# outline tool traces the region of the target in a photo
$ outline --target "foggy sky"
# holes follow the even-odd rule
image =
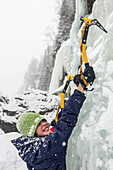
[[[23,77],[26,69],[31,60],[32,56],[33,57],[40,59],[41,55],[43,54],[46,47],[45,36],[46,30],[48,26],[50,26],[54,28],[55,22],[54,24],[55,12],[55,0],[4,0],[0,0],[0,92],[2,92],[9,95],[15,93],[19,87],[22,83]]]

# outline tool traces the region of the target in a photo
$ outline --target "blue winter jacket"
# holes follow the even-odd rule
[[[26,137],[28,138],[21,137],[12,141],[12,142],[15,146],[19,152],[20,157],[27,163],[27,166],[29,170],[66,170],[66,159],[65,161],[66,156],[67,144],[69,138],[77,122],[78,115],[85,99],[86,98],[83,93],[80,92],[76,90],[75,91],[66,103],[64,109],[62,110],[62,114],[56,125],[53,133],[47,136],[43,137]]]

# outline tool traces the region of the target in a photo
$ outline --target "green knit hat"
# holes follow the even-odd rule
[[[27,113],[25,113],[21,114],[21,115],[18,120],[17,123],[17,128],[20,133],[25,137],[29,136],[30,137],[34,137],[36,129],[41,120],[45,119],[46,120],[45,118],[40,116],[40,114],[31,112]]]

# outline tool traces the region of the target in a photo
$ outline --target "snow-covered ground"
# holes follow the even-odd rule
[[[20,134],[15,132],[15,134],[13,131],[12,133],[8,133],[3,135],[0,135],[0,170],[27,170],[26,166],[24,162],[22,160],[18,155],[16,148],[12,145],[11,140],[19,137],[20,135]]]
[[[31,111],[43,114],[43,113],[45,114],[41,116],[43,116],[50,122],[54,119],[56,114],[59,101],[59,97],[55,97],[43,91],[39,90],[34,90],[32,91],[26,92],[25,94],[21,96],[17,96],[14,98],[10,99],[8,103],[2,102],[0,102],[0,119],[5,122],[11,123],[12,124],[16,123],[18,117],[21,113],[25,112],[29,112]],[[4,132],[1,128],[0,131],[0,170],[27,170],[25,163],[22,160],[18,155],[16,148],[12,145],[11,140],[14,139],[18,138],[20,135],[20,134],[16,132],[4,133]],[[10,129],[10,124],[8,126]],[[13,113],[15,113],[14,117],[13,114]],[[12,113],[11,115],[9,114]]]

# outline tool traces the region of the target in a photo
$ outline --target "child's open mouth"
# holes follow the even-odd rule
[[[45,126],[42,130],[43,131],[49,131],[49,126],[51,125],[48,124],[46,125]]]

